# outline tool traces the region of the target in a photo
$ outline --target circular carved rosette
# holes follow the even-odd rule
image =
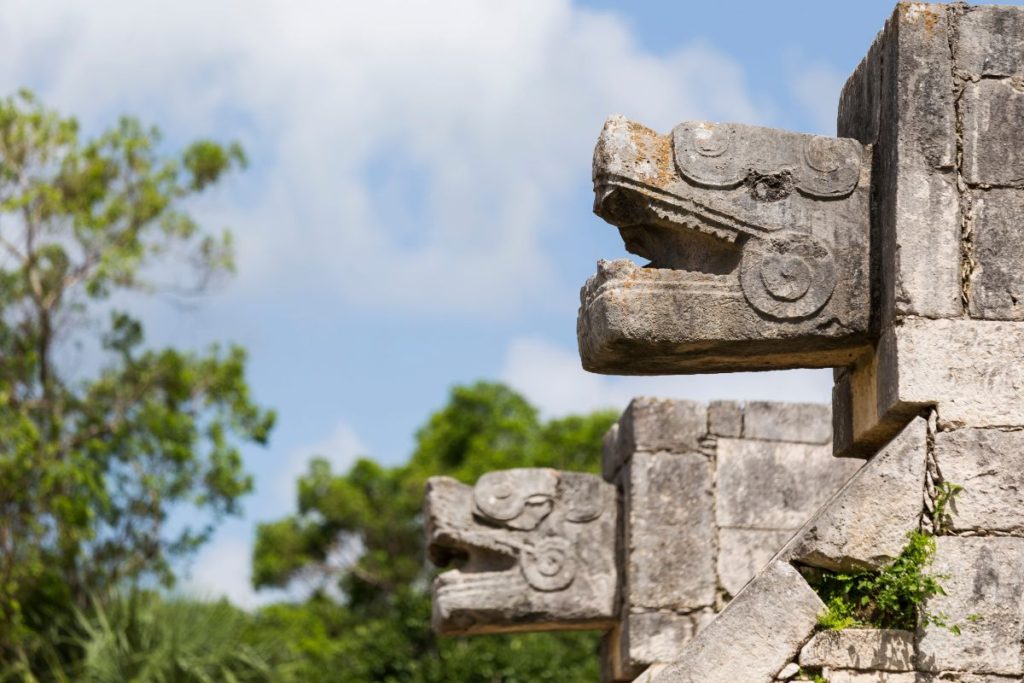
[[[487,479],[482,477],[478,482],[474,491],[474,496],[477,507],[489,517],[495,520],[502,521],[511,520],[521,514],[525,505],[525,498],[517,492],[510,482],[494,477]]]
[[[530,586],[541,591],[555,591],[567,588],[573,581],[576,571],[576,560],[571,542],[564,538],[549,536],[524,549],[521,559],[523,574]]]
[[[695,150],[702,156],[712,158],[721,156],[732,147],[732,129],[727,125],[704,124],[697,127],[693,133],[693,142]]]
[[[743,291],[749,303],[760,312],[777,319],[794,319],[807,317],[816,313],[827,303],[834,289],[836,280],[834,259],[826,246],[818,239],[806,234],[782,231],[762,240],[754,240],[746,245],[741,263],[740,281]]]

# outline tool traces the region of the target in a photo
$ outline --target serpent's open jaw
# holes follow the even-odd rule
[[[868,328],[868,285],[870,151],[853,140],[806,135],[741,125],[685,122],[665,136],[618,116],[606,121],[593,156],[594,212],[619,229],[627,251],[648,260],[643,267],[626,260],[602,262],[582,291],[578,326],[583,367],[596,372],[663,374],[837,365],[849,362],[854,347],[862,347]],[[854,275],[841,283],[836,276],[839,268]]]
[[[627,251],[648,260],[647,268],[732,276],[737,279],[742,248],[748,236],[734,227],[729,220],[719,220],[708,212],[699,212],[693,203],[670,193],[630,182],[626,179],[603,177],[595,185],[595,212],[618,228]]]

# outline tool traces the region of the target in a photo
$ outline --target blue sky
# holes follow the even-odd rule
[[[9,0],[0,7],[0,84],[5,93],[26,85],[93,131],[127,111],[165,130],[168,146],[205,136],[242,141],[252,166],[194,205],[194,213],[211,227],[231,226],[237,239],[239,275],[187,309],[160,299],[139,303],[151,343],[200,347],[217,340],[240,342],[251,351],[251,382],[259,400],[278,409],[280,420],[269,448],[245,451],[258,488],[245,502],[246,516],[226,523],[193,565],[189,589],[205,595],[225,594],[245,606],[260,600],[248,588],[248,554],[255,524],[293,510],[293,483],[309,456],[320,453],[344,469],[358,453],[396,464],[408,456],[415,430],[456,383],[499,378],[522,390],[548,417],[624,404],[636,393],[703,399],[718,397],[828,401],[829,371],[668,378],[604,378],[581,372],[574,348],[578,290],[599,259],[624,256],[616,231],[592,215],[589,170],[591,149],[605,117],[618,112],[662,130],[686,119],[732,120],[831,134],[838,91],[892,10],[892,2],[725,2],[462,0],[343,2],[203,1],[164,3]]]

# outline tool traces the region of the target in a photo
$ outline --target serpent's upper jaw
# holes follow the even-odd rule
[[[870,151],[853,140],[821,137],[735,124],[682,123],[666,136],[618,116],[607,121],[594,152],[595,212],[618,228],[628,251],[650,260],[645,270],[625,265],[602,266],[583,291],[579,325],[583,366],[599,372],[667,373],[837,365],[847,362],[864,343],[868,332],[868,290]],[[850,277],[839,282],[838,272],[850,273]]]

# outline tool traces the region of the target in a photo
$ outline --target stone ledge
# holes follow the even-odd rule
[[[816,634],[800,652],[799,663],[801,667],[826,667],[839,669],[874,670],[889,672],[905,672],[914,670],[914,633],[902,630],[864,629],[846,629],[839,631],[826,631]]]

